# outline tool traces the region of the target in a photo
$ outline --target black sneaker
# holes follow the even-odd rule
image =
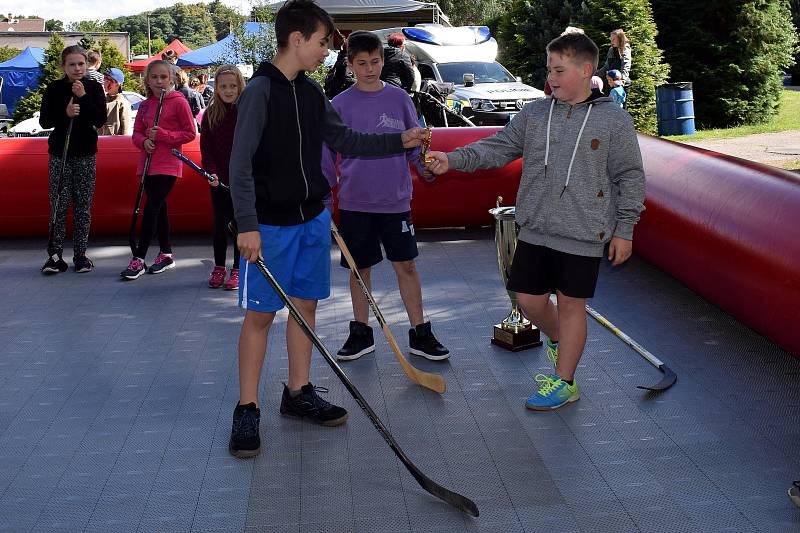
[[[449,351],[437,340],[432,331],[430,322],[426,322],[409,330],[409,341],[410,353],[435,361],[440,361],[449,358]]]
[[[372,328],[366,324],[356,321],[351,321],[349,326],[350,328],[350,333],[348,338],[341,349],[337,353],[337,359],[343,361],[348,361],[355,360],[366,354],[374,352],[375,348]]]
[[[93,271],[94,266],[93,262],[84,254],[73,258],[73,261],[75,272],[80,273],[84,273]]]
[[[318,391],[327,393],[329,389],[322,387],[314,387],[310,382],[301,388],[301,393],[295,397],[291,397],[288,387],[284,383],[284,386],[280,408],[280,413],[284,416],[295,418],[305,418],[312,422],[326,426],[337,426],[342,424],[346,421],[348,414],[344,408],[334,405],[321,398],[317,393]]]
[[[143,260],[135,257],[133,257],[129,263],[128,267],[123,271],[120,274],[122,278],[130,280],[134,280],[141,276],[146,270],[146,266]]]
[[[260,410],[255,403],[251,403],[243,405],[237,404],[233,416],[231,435],[229,442],[229,451],[234,457],[241,458],[248,458],[257,456],[260,451],[260,438],[259,434]]]
[[[800,508],[800,481],[795,481],[788,491],[788,496],[789,494],[790,499],[796,507]]]
[[[171,254],[168,255],[163,253],[159,253],[155,259],[153,263],[147,270],[149,274],[158,274],[174,268],[175,264]]]
[[[61,255],[55,254],[53,256],[49,257],[47,261],[40,270],[44,274],[54,274],[66,272],[68,269],[68,264],[62,259]]]

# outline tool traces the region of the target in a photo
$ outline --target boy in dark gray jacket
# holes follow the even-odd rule
[[[322,202],[331,189],[321,170],[322,142],[341,153],[368,156],[392,155],[420,145],[425,135],[423,127],[392,134],[366,134],[353,131],[345,125],[316,82],[306,76],[304,71],[313,71],[323,62],[334,27],[330,16],[312,0],[288,0],[276,14],[275,29],[278,51],[272,62],[262,63],[238,100],[236,125],[230,163],[230,187],[238,230],[237,245],[241,253],[240,306],[247,310],[239,339],[239,401],[234,411],[229,450],[235,457],[254,457],[260,451],[258,389],[268,334],[276,313],[284,304],[258,270],[250,265],[261,257],[309,324],[314,327],[317,301],[328,297],[330,290],[330,215]],[[291,318],[287,324],[288,379],[283,391],[280,407],[281,414],[327,426],[335,426],[346,422],[347,411],[320,398],[317,387],[309,382],[311,343]]]
[[[553,40],[547,47],[548,82],[553,91],[551,97],[531,102],[499,133],[448,153],[430,152],[434,159],[428,166],[433,173],[441,174],[451,169],[467,171],[504,166],[519,157],[523,157],[523,170],[516,203],[516,221],[520,228],[508,289],[517,293],[525,314],[548,336],[547,352],[554,365],[554,374],[537,374],[538,390],[526,401],[526,407],[535,410],[551,410],[579,399],[580,393],[574,375],[585,344],[587,327],[585,309],[586,299],[593,296],[604,248],[608,243],[608,257],[615,266],[627,261],[632,251],[633,228],[644,208],[645,180],[639,146],[630,116],[609,98],[590,88],[590,81],[598,62],[598,48],[585,34],[570,33]],[[552,292],[557,294],[557,307],[549,300]]]

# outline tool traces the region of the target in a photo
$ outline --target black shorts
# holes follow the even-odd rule
[[[575,255],[554,250],[546,247],[518,241],[507,286],[510,291],[534,295],[542,295],[552,293],[557,290],[567,296],[577,298],[593,298],[598,277],[601,258]]]
[[[418,251],[413,224],[410,211],[401,213],[376,213],[349,211],[339,209],[340,232],[359,269],[369,268],[381,262],[383,258],[381,247],[382,243],[387,259],[393,262],[409,261],[417,257]],[[346,268],[350,268],[342,254],[340,264]]]

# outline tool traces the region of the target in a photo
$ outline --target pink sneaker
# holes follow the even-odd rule
[[[225,280],[225,267],[219,266],[215,266],[212,272],[208,282],[209,287],[214,289],[222,287]]]
[[[237,290],[239,286],[239,269],[233,267],[230,271],[228,279],[225,283],[225,290]]]
[[[121,272],[121,277],[130,280],[136,279],[140,276],[145,272],[145,264],[141,259],[134,257],[129,263],[127,269]]]

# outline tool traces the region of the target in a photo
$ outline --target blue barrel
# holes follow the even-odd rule
[[[695,123],[692,82],[676,82],[662,85],[656,88],[656,97],[658,132],[660,136],[675,135],[689,135],[695,133]]]

